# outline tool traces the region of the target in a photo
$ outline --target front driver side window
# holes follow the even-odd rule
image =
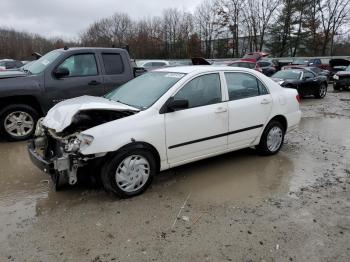
[[[70,73],[68,77],[85,76],[90,76],[97,75],[97,67],[95,57],[93,54],[79,54],[71,56],[64,61],[58,68],[66,68],[68,69]]]
[[[189,108],[203,106],[217,103],[222,101],[220,79],[219,74],[215,73],[216,74],[209,74],[197,77],[186,84],[174,97],[175,100],[180,99],[184,99],[188,100],[189,104]]]

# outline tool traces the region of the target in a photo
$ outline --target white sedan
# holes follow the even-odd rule
[[[296,90],[283,88],[269,78],[254,70],[243,68],[207,66],[188,66],[155,70],[132,80],[103,97],[84,96],[64,101],[53,107],[44,119],[39,121],[36,131],[36,136],[28,145],[29,153],[33,163],[53,177],[56,184],[64,178],[71,184],[77,183],[77,173],[84,166],[95,169],[101,177],[105,189],[121,196],[132,196],[142,193],[150,184],[154,175],[160,171],[209,157],[248,147],[255,147],[260,154],[272,155],[278,152],[283,144],[285,133],[296,127],[300,120],[299,97]]]

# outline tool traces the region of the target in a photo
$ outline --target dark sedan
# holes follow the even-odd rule
[[[317,98],[325,98],[327,91],[327,77],[321,75],[317,75],[309,69],[305,69],[299,68],[301,69],[289,69],[280,71],[274,74],[271,78],[278,83],[283,87],[296,89],[301,97],[306,96],[312,95]]]

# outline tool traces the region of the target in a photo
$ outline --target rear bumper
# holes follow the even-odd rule
[[[54,165],[53,162],[50,162],[44,159],[36,152],[35,147],[33,140],[30,140],[28,143],[27,148],[31,162],[41,170],[46,173],[50,175],[54,174],[55,173],[54,169]]]

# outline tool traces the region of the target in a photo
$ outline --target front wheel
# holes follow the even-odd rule
[[[124,149],[108,160],[102,169],[101,179],[104,187],[107,191],[111,192],[121,197],[131,197],[143,193],[151,183],[156,171],[156,163],[153,154],[147,150],[135,148],[136,149],[131,148],[127,149]]]
[[[264,155],[272,155],[278,153],[278,152],[281,148],[283,144],[285,132],[283,125],[279,122],[274,120],[272,120],[266,127],[260,139],[260,143],[259,144],[256,148],[259,154]]]
[[[326,96],[327,92],[327,85],[324,83],[323,82],[317,91],[316,90],[315,97],[318,98],[324,98]]]
[[[18,141],[27,139],[32,136],[35,130],[35,126],[39,116],[37,111],[32,107],[28,105],[22,104],[16,104],[7,106],[1,110],[0,115],[0,132],[6,140],[11,141]]]

